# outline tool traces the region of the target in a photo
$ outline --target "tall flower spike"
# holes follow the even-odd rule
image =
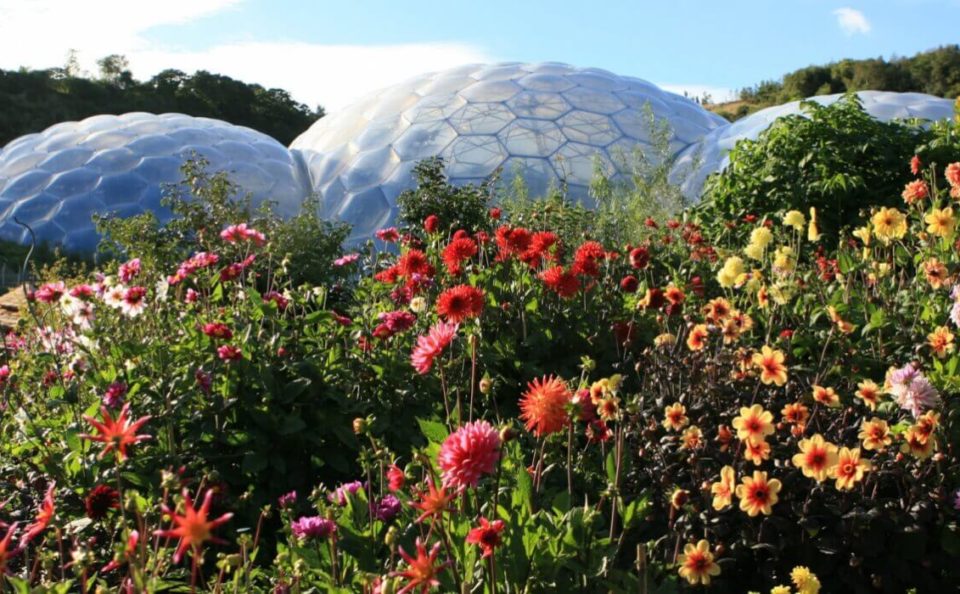
[[[124,461],[127,457],[127,447],[152,438],[148,435],[137,435],[137,431],[152,417],[145,416],[133,422],[129,421],[127,417],[130,407],[129,402],[123,406],[116,419],[112,418],[106,407],[101,407],[101,414],[104,421],[99,421],[87,415],[83,418],[98,431],[98,435],[81,434],[81,438],[104,443],[106,447],[99,455],[101,459],[114,449],[119,461]]]
[[[209,512],[213,494],[212,488],[207,490],[200,508],[196,509],[188,491],[184,489],[182,493],[184,501],[184,511],[182,515],[165,505],[162,507],[164,514],[170,517],[173,526],[167,530],[158,530],[153,533],[157,536],[180,539],[178,547],[173,557],[174,563],[179,563],[185,553],[189,548],[193,555],[198,555],[202,544],[207,541],[221,544],[226,542],[212,535],[212,530],[232,519],[233,513],[226,513],[215,519],[208,520]]]

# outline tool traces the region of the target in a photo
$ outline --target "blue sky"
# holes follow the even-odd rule
[[[561,61],[641,77],[676,91],[711,92],[716,97],[803,66],[845,58],[905,56],[940,45],[957,42],[956,23],[960,21],[960,0],[742,0],[715,2],[687,0],[533,1],[529,0],[435,1],[337,0],[163,0],[0,0],[0,68],[45,67],[62,64],[69,48],[77,49],[83,65],[93,71],[95,59],[109,53],[125,53],[136,76],[145,78],[168,66],[188,71],[203,68],[261,84],[286,88],[300,101],[336,109],[367,92],[422,72],[474,61]]]

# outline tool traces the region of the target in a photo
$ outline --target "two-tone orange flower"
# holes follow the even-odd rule
[[[681,450],[692,450],[697,449],[703,444],[703,432],[696,426],[691,426],[685,430],[681,436]]]
[[[858,436],[866,450],[875,450],[879,451],[884,449],[892,443],[892,437],[887,422],[881,419],[875,417],[868,420],[864,420],[861,426]]]
[[[808,407],[799,402],[786,404],[781,411],[782,422],[801,426],[805,426],[808,420],[810,415]]]
[[[774,349],[769,346],[765,345],[760,352],[754,354],[752,358],[752,363],[761,370],[760,381],[766,385],[773,384],[778,386],[782,386],[786,383],[788,376],[788,372],[787,367],[784,363],[785,357],[782,351]]]
[[[155,536],[167,538],[180,538],[179,544],[173,556],[174,563],[179,563],[185,553],[189,550],[195,556],[199,555],[202,544],[207,541],[218,543],[225,543],[222,539],[215,538],[212,534],[212,530],[232,519],[233,513],[226,513],[215,519],[208,519],[213,496],[213,489],[208,489],[205,494],[200,508],[196,509],[188,491],[184,489],[182,493],[184,508],[183,515],[163,504],[162,508],[165,515],[169,517],[174,526],[167,530],[158,530],[154,532]]]
[[[743,449],[744,458],[758,466],[761,465],[763,461],[768,460],[771,452],[771,447],[766,441],[762,440],[756,441],[748,440],[744,442],[744,451]]]
[[[772,515],[772,506],[778,502],[778,494],[782,487],[782,483],[777,479],[768,479],[767,473],[762,471],[754,471],[752,477],[744,476],[741,483],[736,488],[735,493],[740,501],[740,509],[747,513],[751,518],[760,514],[767,515]]]
[[[740,415],[734,418],[732,422],[733,427],[737,430],[737,437],[743,441],[764,441],[767,436],[774,433],[773,416],[769,411],[765,411],[759,404],[755,404],[750,407],[742,407],[740,410]]]
[[[939,326],[927,336],[927,343],[933,354],[939,358],[944,358],[955,351],[954,335],[948,327],[944,326]]]
[[[722,468],[720,472],[720,480],[711,484],[711,492],[713,496],[712,506],[714,510],[719,511],[732,504],[736,483],[735,469],[728,465]]]
[[[851,490],[859,481],[863,479],[864,474],[872,469],[872,465],[867,461],[860,458],[860,448],[851,449],[846,447],[841,447],[837,459],[836,464],[829,469],[828,474],[829,477],[836,480],[836,488],[839,490]]]
[[[679,569],[679,575],[693,585],[701,584],[710,585],[711,578],[720,574],[721,570],[714,560],[714,556],[710,549],[708,540],[702,539],[696,545],[689,543],[685,545],[683,554],[678,557]]]
[[[827,479],[829,469],[837,463],[837,447],[831,443],[827,442],[820,434],[815,434],[812,438],[804,439],[799,442],[800,453],[794,455],[792,459],[794,466],[801,469],[804,476],[815,479],[818,483]]]
[[[666,407],[664,411],[664,419],[661,424],[665,429],[673,431],[679,431],[689,423],[689,419],[686,415],[686,409],[684,405],[680,403],[675,403]]]
[[[832,387],[825,387],[818,385],[813,385],[813,400],[828,407],[835,408],[840,407],[840,403],[839,396]]]
[[[903,434],[903,438],[904,442],[901,446],[901,453],[909,454],[921,460],[931,457],[937,445],[935,436],[926,436],[914,426],[907,429]]]
[[[855,393],[856,397],[863,401],[864,404],[872,411],[876,410],[882,391],[880,386],[874,381],[867,379],[858,383],[858,388]]]
[[[707,339],[709,334],[706,324],[696,324],[690,331],[687,337],[686,343],[688,348],[692,351],[699,351],[705,348]]]

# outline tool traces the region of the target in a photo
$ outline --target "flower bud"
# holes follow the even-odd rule
[[[479,382],[479,389],[482,394],[489,394],[492,388],[492,381],[489,377],[485,375]]]
[[[354,434],[361,435],[367,432],[368,426],[367,420],[359,417],[354,419],[352,425]]]

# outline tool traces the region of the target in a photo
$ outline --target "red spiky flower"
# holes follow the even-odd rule
[[[233,513],[226,513],[213,520],[208,519],[213,493],[213,489],[208,489],[205,494],[200,508],[196,509],[187,489],[182,492],[184,503],[184,513],[180,514],[175,510],[163,504],[162,509],[165,515],[169,516],[173,526],[167,530],[158,530],[154,532],[156,536],[181,539],[173,557],[174,563],[179,563],[185,553],[189,548],[194,556],[198,555],[203,543],[207,541],[223,544],[226,542],[213,536],[212,531],[232,518]]]
[[[112,450],[116,450],[118,461],[124,461],[127,457],[127,447],[152,438],[148,435],[137,435],[137,431],[152,417],[145,416],[133,422],[129,421],[127,417],[130,407],[129,402],[123,406],[116,419],[112,418],[106,407],[101,407],[102,422],[86,415],[82,417],[98,431],[97,435],[82,434],[81,438],[104,443],[106,447],[99,455],[101,459]]]

